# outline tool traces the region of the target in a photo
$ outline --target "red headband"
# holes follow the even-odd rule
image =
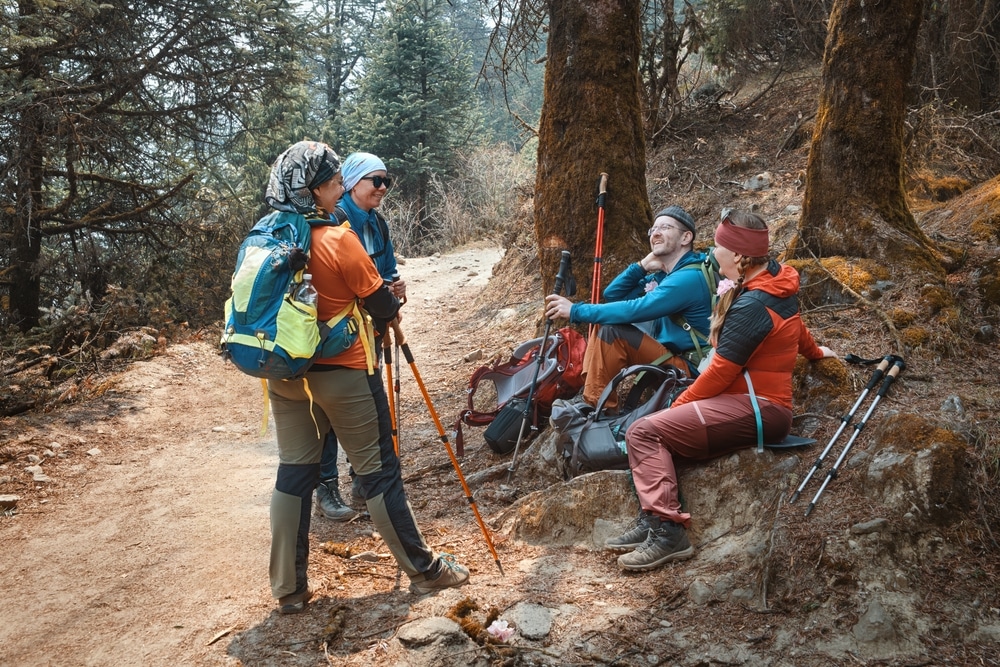
[[[753,229],[737,226],[726,216],[715,232],[715,244],[738,254],[749,257],[767,257],[769,250],[768,229]]]

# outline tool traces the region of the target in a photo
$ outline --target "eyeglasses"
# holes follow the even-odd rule
[[[358,180],[367,180],[371,181],[375,189],[378,189],[384,186],[388,188],[392,183],[392,179],[388,176],[383,176],[378,175],[374,176],[369,176],[363,177]]]
[[[657,231],[661,232],[665,232],[672,229],[683,232],[688,230],[677,227],[670,225],[655,225],[650,227],[648,231],[648,236],[650,237]]]

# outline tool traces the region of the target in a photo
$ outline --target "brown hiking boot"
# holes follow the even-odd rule
[[[313,589],[307,584],[305,587],[289,595],[279,598],[278,603],[278,612],[282,614],[292,614],[301,613],[305,608],[307,604],[314,594]]]
[[[463,566],[450,554],[442,553],[438,558],[440,565],[439,572],[435,577],[411,582],[409,589],[412,594],[424,594],[433,593],[446,588],[457,587],[467,583],[469,576],[469,570]]]
[[[633,551],[644,543],[648,537],[650,525],[649,520],[649,515],[645,512],[640,512],[632,527],[619,536],[607,539],[604,544],[605,549],[613,551]]]
[[[631,552],[618,557],[618,562],[621,567],[631,571],[644,571],[653,569],[671,561],[684,560],[694,556],[694,550],[689,541],[685,529],[680,525],[668,520],[662,520],[654,516],[649,517],[650,528],[648,536],[644,543]]]

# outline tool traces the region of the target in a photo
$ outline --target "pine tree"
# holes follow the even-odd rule
[[[396,179],[398,194],[415,202],[423,214],[425,229],[432,225],[428,212],[428,190],[432,175],[446,175],[452,170],[455,150],[471,141],[478,127],[478,118],[472,61],[443,12],[447,4],[442,0],[392,0],[388,3],[386,21],[370,42],[354,109],[346,120],[348,143],[351,149],[371,152],[381,157]]]

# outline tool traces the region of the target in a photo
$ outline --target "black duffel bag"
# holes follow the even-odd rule
[[[550,420],[551,425],[560,433],[559,449],[567,476],[572,477],[588,472],[610,469],[628,469],[628,457],[625,442],[625,434],[629,426],[641,417],[666,408],[694,381],[672,365],[664,367],[642,364],[631,366],[619,372],[603,391],[595,409],[578,404],[554,405]],[[625,379],[634,376],[634,383],[616,415],[605,415],[604,407],[608,399]]]

